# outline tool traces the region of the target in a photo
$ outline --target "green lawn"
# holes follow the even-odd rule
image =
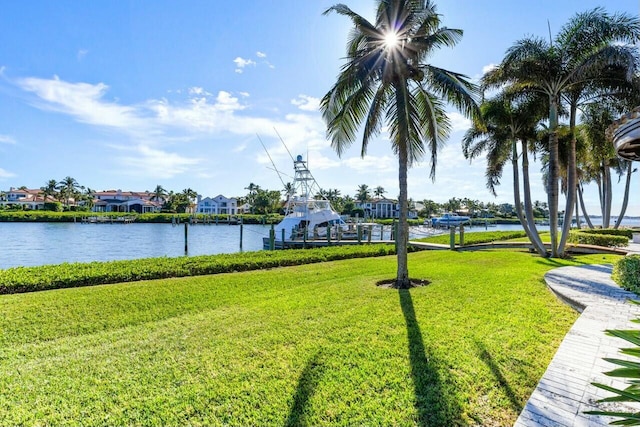
[[[414,425],[437,426],[470,425],[497,426],[511,425],[577,314],[561,303],[546,289],[541,277],[549,269],[577,261],[547,260],[516,251],[458,252],[445,251],[410,253],[410,276],[432,280],[429,286],[403,291],[377,288],[375,282],[395,275],[395,257],[357,259],[249,272],[68,289],[0,296],[0,425]],[[598,255],[578,258],[578,262],[612,262],[618,257]]]

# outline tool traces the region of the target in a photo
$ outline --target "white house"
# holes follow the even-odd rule
[[[373,218],[399,218],[399,205],[396,200],[386,199],[375,199],[364,202],[355,202],[355,206],[364,210],[365,216]],[[413,219],[418,217],[416,207],[409,207],[408,219]]]
[[[44,208],[45,201],[42,194],[42,190],[38,189],[19,189],[12,187],[5,193],[3,198],[0,202],[1,205],[10,205],[26,207],[26,208],[34,210],[40,210]],[[48,196],[47,202],[53,202],[56,200]]]
[[[219,195],[213,198],[209,197],[201,198],[203,197],[198,196],[196,209],[196,213],[220,215],[235,215],[239,213],[237,203],[237,199],[233,198],[228,198],[222,195]]]

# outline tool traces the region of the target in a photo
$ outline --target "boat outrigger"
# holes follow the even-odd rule
[[[315,180],[302,156],[298,155],[294,161],[294,178],[292,194],[288,194],[284,219],[275,226],[275,240],[279,243],[310,241],[319,239],[328,240],[353,240],[358,238],[358,227],[354,224],[347,224],[332,207],[330,201],[324,198],[320,199],[314,196],[320,193],[320,188]],[[272,243],[270,238],[263,238],[263,245],[265,249],[269,249]],[[360,229],[361,237],[364,230]]]

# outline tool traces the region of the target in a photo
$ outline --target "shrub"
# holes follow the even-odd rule
[[[621,247],[628,246],[628,238],[624,236],[613,235],[609,234],[600,234],[583,231],[570,231],[568,242],[572,243],[593,245],[607,247]]]
[[[145,280],[224,273],[308,264],[342,259],[372,257],[395,254],[395,245],[377,245],[337,246],[322,248],[279,251],[260,251],[235,254],[224,254],[204,256],[169,258],[167,257],[120,261],[63,264],[34,267],[20,267],[0,270],[0,294],[6,294],[75,287],[117,283]]]
[[[633,230],[629,229],[587,229],[583,230],[580,230],[577,232],[591,234],[607,235],[624,236],[628,238],[626,239],[631,239],[632,237]]]
[[[44,210],[49,211],[57,212],[61,212],[63,211],[63,207],[61,202],[47,202],[45,203],[44,204]]]
[[[629,255],[619,260],[614,266],[612,274],[612,279],[624,289],[640,295],[640,255]]]

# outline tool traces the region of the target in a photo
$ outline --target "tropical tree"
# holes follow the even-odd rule
[[[40,191],[39,195],[43,196],[44,203],[47,203],[47,199],[55,199],[58,191],[57,189],[58,185],[57,181],[55,179],[51,179],[42,187],[40,187]]]
[[[77,194],[80,187],[79,183],[73,178],[68,176],[61,180],[58,184],[58,189],[62,198],[64,198],[67,209],[70,207],[70,200]]]
[[[462,30],[442,27],[434,2],[427,0],[378,0],[375,22],[370,22],[344,5],[338,4],[328,9],[325,13],[333,12],[350,17],[354,27],[347,42],[347,61],[341,70],[336,83],[322,99],[321,108],[333,149],[340,155],[356,140],[359,127],[364,124],[361,155],[365,156],[370,140],[379,133],[384,123],[389,130],[392,148],[399,160],[399,217],[397,243],[397,267],[396,288],[410,287],[407,259],[408,229],[407,184],[407,169],[429,152],[431,156],[431,178],[435,179],[438,150],[447,138],[451,128],[445,109],[445,100],[468,116],[474,114],[477,107],[475,101],[477,88],[462,75],[427,63],[425,59],[439,47],[453,47],[462,37]]]
[[[150,200],[153,201],[160,202],[165,200],[167,196],[167,191],[161,186],[163,185],[157,185],[153,191]]]
[[[258,191],[260,191],[260,186],[253,183],[251,183],[244,189],[248,190],[248,193],[245,199],[248,204],[250,205],[250,209],[251,213],[255,213],[255,201]]]
[[[88,187],[82,187],[82,193],[80,198],[83,202],[84,206],[89,210],[90,210],[94,207],[94,202],[95,190]]]
[[[198,194],[198,193],[190,188],[189,188],[182,190],[182,193],[187,202],[187,208],[191,208],[195,203],[196,198],[197,200]],[[187,209],[185,209],[186,213]]]
[[[367,184],[362,184],[357,187],[355,199],[360,202],[363,203],[370,199],[370,190]]]
[[[386,192],[386,190],[381,186],[377,186],[374,190],[374,196],[379,198],[383,197]]]
[[[514,203],[517,216],[524,230],[536,251],[543,256],[547,255],[545,247],[538,234],[534,215],[530,189],[528,155],[530,141],[534,141],[536,137],[536,126],[541,117],[541,110],[545,107],[539,98],[531,97],[515,102],[507,93],[503,92],[484,102],[480,105],[481,119],[474,121],[472,127],[468,130],[463,138],[463,153],[467,159],[472,159],[486,151],[487,163],[486,175],[487,179],[487,187],[496,196],[496,187],[500,182],[505,163],[510,160],[512,164]],[[521,199],[520,186],[519,159],[522,155],[522,169],[524,193],[524,207]],[[517,147],[518,140],[521,144],[521,150],[519,155]]]
[[[607,128],[611,125],[617,112],[621,110],[608,103],[590,104],[585,110],[583,116],[583,122],[580,129],[587,145],[586,156],[583,160],[582,169],[585,173],[581,183],[592,181],[597,183],[600,203],[603,228],[610,227],[612,209],[613,189],[612,170],[616,172],[619,178],[626,175],[622,209],[613,228],[618,228],[626,210],[630,190],[631,176],[633,172],[632,163],[618,158],[612,143],[606,135]]]
[[[421,210],[421,215],[425,217],[429,217],[439,211],[441,207],[438,203],[432,200],[431,200],[426,199],[422,202],[424,207],[422,212]]]
[[[610,15],[600,8],[578,14],[565,25],[554,40],[547,41],[542,38],[528,37],[518,41],[509,49],[500,65],[485,76],[484,83],[490,86],[499,86],[508,82],[521,90],[541,93],[548,99],[549,153],[549,171],[546,185],[549,205],[552,257],[563,256],[571,220],[577,185],[575,138],[571,142],[568,159],[567,200],[562,238],[558,241],[559,154],[557,133],[563,96],[569,108],[571,134],[574,134],[578,106],[587,96],[591,97],[600,89],[614,85],[614,80],[621,84],[620,76],[630,80],[635,68],[634,48],[626,43],[633,43],[640,38],[640,25],[637,19],[625,14]]]

